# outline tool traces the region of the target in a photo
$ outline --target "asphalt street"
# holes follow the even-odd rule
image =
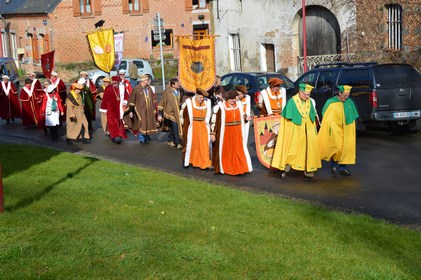
[[[30,143],[94,157],[121,162],[138,166],[157,169],[176,174],[208,180],[244,190],[259,193],[268,193],[298,200],[302,200],[341,211],[366,214],[395,223],[412,227],[417,229],[421,229],[421,197],[420,178],[421,132],[407,134],[395,135],[386,131],[364,132],[357,137],[357,164],[351,167],[352,177],[332,177],[327,163],[323,163],[323,168],[317,172],[318,182],[305,182],[301,173],[292,173],[285,178],[281,178],[279,171],[270,170],[259,163],[255,151],[254,134],[251,129],[248,145],[253,165],[253,173],[239,176],[219,175],[214,175],[211,170],[204,171],[191,167],[186,169],[182,167],[181,151],[166,145],[167,139],[167,133],[160,133],[152,137],[153,141],[151,145],[146,146],[140,145],[136,138],[132,135],[120,145],[113,144],[110,140],[105,137],[101,129],[99,120],[94,122],[93,140],[91,144],[77,143],[73,145],[67,145],[65,139],[65,127],[60,128],[61,138],[56,141],[52,141],[49,136],[37,129],[22,128],[20,119],[8,125],[4,121],[0,121],[0,143]]]

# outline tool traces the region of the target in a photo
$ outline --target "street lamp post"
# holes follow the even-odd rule
[[[302,0],[302,23],[303,41],[303,69],[304,73],[307,72],[307,55],[306,36],[306,7],[305,0]]]

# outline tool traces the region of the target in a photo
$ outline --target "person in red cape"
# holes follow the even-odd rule
[[[64,116],[64,111],[60,97],[56,91],[54,85],[49,85],[46,90],[43,99],[40,110],[41,114],[41,120],[45,126],[49,130],[52,140],[56,140],[59,137],[58,132],[58,127],[60,124],[60,116]]]
[[[7,75],[2,76],[3,81],[1,82],[0,91],[0,117],[6,120],[7,124],[8,124],[16,118],[21,118],[21,110],[18,96],[17,91],[13,83],[12,83]]]
[[[28,127],[36,127],[39,123],[40,115],[40,111],[38,102],[37,102],[33,87],[32,86],[32,80],[28,78],[25,80],[25,84],[21,91],[20,95],[20,99],[22,108],[22,122],[23,126]]]
[[[131,84],[129,80],[125,79],[125,75],[126,71],[122,69],[120,70],[119,71],[119,76],[121,80],[120,81],[121,84],[125,84],[123,85],[125,86],[129,93],[129,95],[131,94],[133,89]]]
[[[106,113],[107,119],[107,123],[108,131],[110,135],[111,141],[116,144],[121,144],[123,139],[127,138],[125,131],[123,120],[124,109],[123,107],[127,106],[129,95],[125,88],[119,86],[120,82],[120,78],[116,76],[112,76],[112,84],[105,88],[104,93],[101,104],[100,112]]]
[[[51,72],[50,84],[54,86],[61,99],[64,112],[66,111],[66,104],[67,92],[67,88],[64,82],[58,77],[58,73],[54,71]],[[65,120],[65,114],[64,116],[60,118],[61,122],[64,122]]]

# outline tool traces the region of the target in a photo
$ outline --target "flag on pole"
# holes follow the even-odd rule
[[[53,72],[54,66],[54,51],[55,53],[54,49],[53,51],[47,53],[41,54],[41,65],[43,73],[49,80],[51,76],[51,74],[52,70]]]
[[[115,50],[115,60],[114,64],[117,68],[119,66],[121,62],[123,57],[124,44],[124,33],[117,33],[119,34],[114,34]]]
[[[96,66],[105,72],[110,73],[114,64],[115,56],[114,33],[112,29],[105,30],[95,31],[87,35],[90,46]]]
[[[197,88],[208,90],[214,85],[216,73],[215,72],[215,58],[214,37],[206,36],[202,39],[196,40],[189,39],[186,37],[179,37],[180,56],[179,61],[179,81],[184,90],[195,93]]]

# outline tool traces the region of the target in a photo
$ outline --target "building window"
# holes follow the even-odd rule
[[[388,15],[387,19],[388,29],[388,48],[390,49],[397,50],[401,50],[402,46],[402,8],[400,5],[396,4],[391,4],[386,6],[387,7]]]
[[[10,41],[11,47],[12,57],[16,59],[18,58],[17,56],[17,52],[16,37],[16,33],[12,32],[14,33],[10,33],[10,37],[11,43]]]
[[[132,12],[140,12],[139,4],[139,0],[128,0],[129,4],[129,11]]]
[[[92,13],[91,6],[91,0],[80,0],[80,13],[83,15],[91,14]]]
[[[192,7],[194,9],[204,9],[208,6],[206,6],[207,3],[206,2],[208,1],[204,0],[193,0]]]
[[[231,70],[234,71],[241,71],[241,53],[240,42],[240,38],[238,33],[234,34],[229,34],[229,40],[230,58],[230,62]]]

